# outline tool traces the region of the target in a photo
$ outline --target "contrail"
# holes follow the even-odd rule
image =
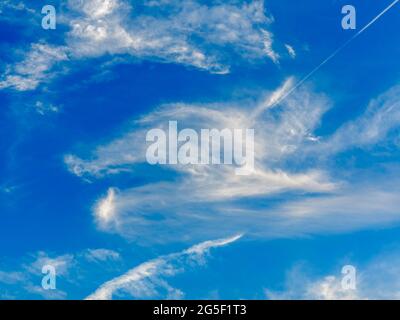
[[[400,0],[396,0],[392,3],[377,16],[361,30],[352,38],[354,38],[358,36],[368,28],[374,23],[389,10],[400,1]]]
[[[283,100],[286,98],[306,81],[316,72],[323,66],[333,58],[351,42],[360,35],[366,30],[380,18],[389,10],[399,2],[400,0],[395,0],[387,7],[358,32],[338,48],[330,55],[316,67],[301,80],[290,90],[278,100],[274,103],[274,105],[278,104]]]

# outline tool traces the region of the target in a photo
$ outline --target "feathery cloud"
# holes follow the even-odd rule
[[[295,57],[296,59],[296,53],[294,49],[291,45],[287,44],[285,44],[286,50],[287,48],[288,53],[290,56],[290,57],[294,59]]]
[[[235,60],[259,62],[268,59],[278,63],[279,55],[273,50],[273,35],[268,29],[273,20],[266,15],[263,0],[257,0],[240,4],[235,1],[220,2],[216,1],[209,5],[194,0],[184,1],[140,1],[132,7],[129,1],[121,0],[68,0],[65,5],[66,10],[57,20],[68,27],[69,31],[62,33],[65,45],[53,46],[41,42],[32,44],[22,61],[13,66],[8,66],[5,76],[0,81],[0,89],[10,88],[20,91],[35,90],[41,82],[49,82],[56,74],[55,67],[62,62],[109,55],[126,55],[136,59],[180,64],[219,74],[227,74]]]
[[[371,103],[366,112],[360,119],[344,127],[360,133],[354,135],[354,139],[338,139],[339,136],[348,136],[348,129],[341,128],[328,138],[316,138],[313,133],[319,125],[323,114],[330,107],[327,98],[304,89],[295,92],[284,100],[279,100],[291,88],[293,81],[289,78],[280,88],[263,96],[250,108],[241,106],[246,102],[235,102],[223,104],[191,105],[179,104],[164,106],[134,122],[134,128],[123,136],[95,149],[89,158],[82,159],[74,155],[67,155],[65,159],[70,171],[86,179],[97,179],[114,174],[139,175],[134,166],[145,163],[145,134],[149,128],[166,128],[170,119],[177,120],[182,126],[195,129],[206,128],[255,128],[255,174],[241,177],[234,175],[234,166],[196,166],[168,165],[164,168],[177,174],[174,178],[120,190],[112,202],[112,215],[107,224],[97,222],[100,229],[142,242],[199,240],[205,237],[222,237],[229,233],[244,232],[250,235],[269,238],[326,232],[343,232],[400,222],[398,195],[393,191],[400,182],[394,181],[371,185],[361,181],[336,181],[330,178],[334,173],[319,156],[337,152],[344,146],[350,148],[368,143],[372,145],[387,135],[399,122],[396,115],[398,88],[393,88]],[[254,208],[248,201],[265,201],[265,205]],[[288,170],[294,158],[298,169],[295,173]],[[270,201],[280,194],[282,199],[278,204]],[[98,203],[110,203],[108,195]],[[309,157],[314,159],[313,166],[309,166]],[[378,130],[378,134],[369,134],[374,128]],[[289,192],[299,196],[286,197]],[[186,231],[189,227],[192,231],[189,236]],[[147,173],[155,169],[148,167]],[[97,208],[96,217],[101,212]],[[167,230],[175,230],[173,235]]]
[[[175,299],[183,297],[183,293],[178,289],[172,287],[163,279],[175,275],[182,272],[188,267],[202,262],[205,255],[213,248],[225,246],[238,240],[243,236],[237,235],[229,238],[203,242],[179,253],[175,253],[160,257],[142,264],[130,270],[124,274],[103,284],[93,293],[89,295],[86,299],[91,300],[109,300],[116,296],[124,294],[136,298],[146,298],[158,296],[165,291],[165,298],[171,298]]]
[[[88,261],[95,262],[100,262],[110,260],[118,260],[121,258],[119,253],[113,250],[105,249],[88,249],[86,253],[85,252],[85,257]]]
[[[13,88],[20,91],[34,90],[41,82],[50,80],[55,74],[53,69],[57,63],[68,60],[68,56],[65,48],[53,46],[41,43],[33,44],[23,60],[12,67],[9,66],[6,71],[4,76],[0,80],[0,89],[9,88]]]
[[[400,127],[400,85],[396,85],[391,88],[376,98],[371,101],[366,110],[360,117],[343,125],[330,137],[321,143],[320,150],[323,154],[330,154],[348,150],[354,148],[366,148],[376,144],[384,140],[395,129]]]
[[[251,117],[248,109],[238,102],[222,104],[194,105],[177,104],[164,106],[136,121],[133,129],[121,137],[107,144],[96,148],[87,160],[71,155],[65,156],[65,162],[71,172],[86,179],[94,179],[115,174],[136,174],[135,165],[146,163],[146,132],[151,128],[166,128],[170,119],[177,120],[180,126],[199,130],[203,128],[215,128],[221,130],[225,128],[245,129],[254,128],[256,133],[255,144],[255,174],[247,176],[238,176],[234,174],[235,166],[201,165],[169,165],[165,168],[176,173],[180,178],[155,182],[137,187],[119,190],[117,195],[114,191],[109,191],[108,195],[99,201],[94,211],[97,223],[100,229],[147,241],[162,241],[173,236],[180,239],[187,237],[185,229],[191,227],[193,240],[197,240],[207,237],[221,237],[233,232],[241,232],[249,226],[246,215],[233,217],[224,227],[215,227],[230,214],[221,208],[233,201],[241,201],[247,198],[259,198],[287,192],[332,192],[336,186],[323,171],[305,167],[302,171],[292,173],[282,164],[284,160],[300,151],[301,145],[310,143],[309,137],[318,124],[321,116],[328,107],[326,99],[307,90],[300,91],[280,106],[270,107],[290,86],[291,81],[287,80],[283,87],[262,96],[257,103],[253,103]],[[204,222],[214,226],[205,228],[211,233],[204,235]],[[166,231],[172,228],[176,231],[172,234]],[[233,230],[228,230],[235,224]]]
[[[230,51],[243,58],[249,59],[261,59],[266,56],[275,62],[279,59],[272,47],[272,34],[266,29],[273,20],[266,16],[263,1],[256,0],[241,5],[232,1],[224,3],[217,2],[207,5],[192,0],[186,1],[142,1],[137,4],[142,13],[137,14],[135,5],[132,9],[128,2],[120,0],[91,0],[87,1],[69,0],[69,7],[79,16],[69,22],[73,30],[67,35],[67,42],[73,53],[78,56],[97,56],[105,53],[116,54],[128,54],[138,58],[153,59],[192,66],[218,73],[225,73],[229,71],[230,61],[225,61],[223,55],[228,56]]]

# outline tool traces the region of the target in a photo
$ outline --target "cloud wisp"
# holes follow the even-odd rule
[[[124,55],[135,60],[146,60],[179,64],[218,74],[227,74],[235,60],[258,62],[268,60],[278,63],[279,55],[273,48],[273,34],[268,30],[273,19],[267,16],[263,0],[257,0],[240,4],[235,1],[213,2],[210,6],[194,0],[184,1],[138,1],[132,6],[128,0],[68,0],[63,3],[64,10],[58,21],[68,28],[67,33],[61,33],[64,37],[61,46],[51,46],[43,42],[34,43],[20,62],[7,68],[5,75],[0,80],[0,89],[11,88],[20,91],[34,90],[42,83],[48,83],[57,73],[54,67],[68,60],[72,61],[109,55]]]
[[[56,75],[55,66],[60,63],[69,59],[65,48],[61,47],[52,46],[42,43],[32,44],[30,49],[22,61],[13,66],[9,66],[5,72],[5,74],[0,82],[0,89],[8,88],[12,88],[19,91],[33,90],[42,82],[50,80]]]
[[[211,249],[228,245],[240,239],[243,235],[237,235],[228,238],[203,242],[181,252],[159,257],[150,261],[144,263],[130,270],[124,274],[103,284],[94,292],[85,299],[90,300],[110,300],[121,295],[127,295],[134,298],[146,298],[157,297],[164,294],[164,298],[171,299],[175,299],[182,298],[184,293],[180,290],[172,287],[164,279],[175,275],[184,271],[187,267],[199,264],[204,263],[204,257]]]

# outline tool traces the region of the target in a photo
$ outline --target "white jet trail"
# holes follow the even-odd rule
[[[400,1],[400,0],[395,0],[365,26],[337,49],[329,56],[316,67],[301,80],[290,90],[278,100],[274,103],[274,105],[278,104],[286,98],[306,81],[316,72],[324,65],[328,62],[334,57],[342,50],[351,42],[360,35],[366,30],[380,18],[389,10]]]
[[[363,32],[379,19],[382,16],[395,5],[400,1],[400,0],[396,0],[392,3],[377,16],[361,30],[352,38],[354,38],[361,34]]]

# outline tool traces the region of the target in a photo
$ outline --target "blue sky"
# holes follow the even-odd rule
[[[400,125],[400,49],[397,31],[400,26],[400,3],[394,6],[297,88],[291,91],[306,75],[392,3],[388,1],[359,0],[345,1],[288,0],[208,1],[48,0],[57,10],[57,30],[44,30],[41,25],[43,4],[36,1],[2,1],[0,5],[0,211],[0,299],[78,299],[89,298],[168,299],[328,299],[332,298],[395,299],[400,297],[399,246],[400,199],[399,195]],[[237,177],[230,166],[150,166],[145,160],[146,130],[163,126],[176,119],[181,128],[244,128],[250,124],[255,130],[255,175]],[[343,291],[340,285],[342,267],[349,264],[357,269],[357,290]],[[357,10],[357,30],[344,30],[341,25],[342,7],[351,3]],[[46,264],[55,265],[57,272],[57,290],[43,290],[41,267]]]

